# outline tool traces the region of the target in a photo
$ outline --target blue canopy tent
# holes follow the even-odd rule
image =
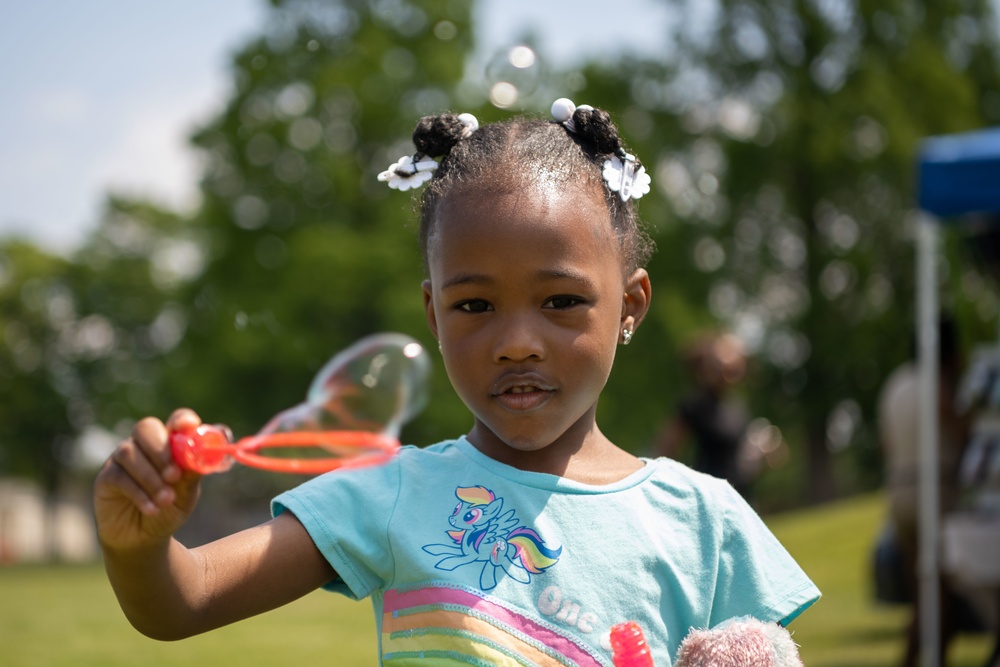
[[[1000,127],[986,130],[928,138],[922,144],[918,160],[918,203],[924,213],[919,224],[917,240],[917,330],[919,347],[921,399],[920,420],[920,554],[921,646],[922,664],[927,667],[938,665],[940,638],[939,623],[940,603],[938,586],[940,527],[939,507],[937,390],[938,386],[938,334],[937,321],[939,316],[937,254],[939,224],[943,219],[972,214],[1000,214]]]
[[[921,209],[938,217],[946,217],[981,212],[1000,212],[1000,127],[987,130],[929,138],[923,142],[919,158],[919,188],[918,199]]]

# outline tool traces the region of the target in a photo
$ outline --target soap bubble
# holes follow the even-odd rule
[[[399,334],[378,334],[361,340],[335,356],[317,374],[308,391],[306,401],[277,415],[260,431],[259,435],[291,431],[362,431],[380,433],[398,437],[402,425],[418,414],[426,404],[430,361],[422,346],[410,337]]]
[[[371,465],[387,461],[399,447],[398,438],[402,426],[424,408],[428,399],[428,385],[431,363],[422,346],[412,338],[399,334],[378,334],[363,339],[335,356],[319,371],[308,390],[305,401],[276,415],[256,435],[233,442],[227,426],[204,424],[192,431],[175,432],[171,436],[171,447],[175,459],[181,467],[204,474],[227,471],[235,461],[251,466],[275,471],[314,474],[338,468]],[[322,451],[328,456],[318,457],[316,451]]]

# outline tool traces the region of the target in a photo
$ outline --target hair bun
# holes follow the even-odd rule
[[[466,126],[457,114],[442,114],[435,116],[424,116],[418,122],[413,133],[412,140],[418,152],[429,157],[439,157],[447,154],[466,135]]]
[[[593,145],[599,154],[616,154],[622,147],[622,142],[619,137],[617,128],[612,121],[610,114],[603,110],[582,106],[575,110],[572,120],[575,126],[575,132]]]

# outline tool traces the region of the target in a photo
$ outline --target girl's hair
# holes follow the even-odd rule
[[[543,180],[597,187],[603,192],[611,223],[619,242],[623,264],[629,273],[645,265],[655,248],[653,241],[641,226],[633,200],[623,202],[620,196],[609,188],[602,177],[603,163],[624,148],[609,114],[601,109],[576,109],[572,119],[576,129],[572,132],[559,122],[522,118],[487,124],[470,134],[456,114],[421,117],[413,133],[413,141],[419,153],[431,157],[442,157],[440,164],[423,195],[421,203],[420,246],[426,262],[429,239],[433,233],[438,204],[450,193],[471,185],[481,190],[501,192],[514,187],[528,187]]]

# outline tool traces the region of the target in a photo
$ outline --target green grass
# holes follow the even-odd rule
[[[122,616],[100,566],[60,567],[0,566],[0,663],[20,667],[98,666],[103,667],[146,665],[153,667],[311,665],[371,666],[376,664],[374,622],[368,602],[353,602],[319,591],[274,612],[182,642],[162,643],[147,639],[133,630]],[[791,626],[808,667],[892,667],[901,651],[900,637],[906,610],[872,604],[869,583],[869,551],[885,512],[880,496],[868,496],[825,507],[773,517],[768,523],[823,591],[825,597]],[[950,666],[980,667],[990,649],[986,638],[965,636],[952,648]]]
[[[790,626],[807,667],[890,667],[897,664],[903,649],[902,634],[908,611],[907,607],[879,605],[873,602],[870,568],[871,549],[887,512],[882,495],[868,495],[810,510],[795,512],[771,518],[767,522],[777,536],[821,589],[824,597]],[[989,640],[983,636],[963,635],[949,648],[948,663],[951,667],[980,667],[987,659],[991,646]]]
[[[312,665],[371,666],[377,664],[374,620],[369,602],[352,602],[338,595],[318,591],[280,609],[188,640],[165,643],[146,638],[133,629],[121,613],[100,565],[82,567],[0,567],[0,664],[21,667],[131,667],[138,665],[161,667]]]

